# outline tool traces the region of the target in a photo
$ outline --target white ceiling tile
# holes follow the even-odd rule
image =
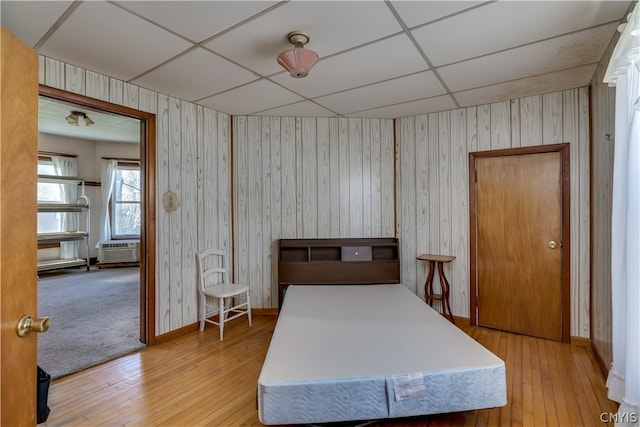
[[[201,42],[272,6],[276,1],[132,1],[125,1],[118,4],[170,30],[182,35],[195,42]]]
[[[617,24],[611,24],[522,47],[443,67],[437,70],[450,90],[455,92],[511,80],[534,76],[538,74],[575,67],[585,64],[599,62],[602,55],[608,44],[609,37],[615,30]],[[585,82],[575,82],[581,85]]]
[[[415,101],[403,103],[396,105],[374,109],[346,115],[349,117],[372,118],[398,118],[449,110],[457,108],[450,95],[444,95],[431,98]]]
[[[137,85],[189,101],[193,101],[207,97],[257,79],[254,74],[202,48],[197,48],[133,81]],[[180,78],[176,79],[179,74]]]
[[[32,47],[44,36],[49,29],[67,9],[73,1],[12,1],[2,0],[0,3],[0,15],[1,25],[28,45]]]
[[[428,69],[427,64],[406,35],[402,34],[360,48],[319,61],[306,78],[300,79],[293,78],[286,72],[273,76],[273,80],[287,86],[306,97],[314,97],[410,74]]]
[[[434,66],[439,66],[487,54],[579,30],[615,20],[624,14],[628,3],[619,2],[569,1],[507,1],[488,4],[465,13],[413,30],[412,34]],[[448,33],[447,37],[441,36]]]
[[[209,42],[206,46],[228,58],[245,66],[263,75],[270,75],[283,70],[276,62],[277,54],[292,47],[287,38],[288,33],[295,30],[306,32],[310,37],[310,42],[305,46],[317,52],[320,58],[399,32],[401,28],[383,1],[294,1],[286,4],[265,14],[259,19],[252,21]]]
[[[178,37],[109,3],[93,1],[82,3],[42,47],[39,52],[47,56],[78,66],[124,80],[128,80],[185,50],[192,45]]]
[[[455,13],[465,10],[483,3],[485,1],[453,1],[449,0],[441,1],[394,1],[390,2],[408,28],[411,28],[424,23],[434,21]]]
[[[198,103],[204,106],[233,115],[249,115],[261,111],[300,101],[304,99],[299,96],[273,83],[266,80],[259,80],[259,81],[231,90],[221,94],[204,99]]]
[[[444,94],[445,90],[430,70],[412,75],[330,95],[317,98],[318,103],[341,114],[346,114],[356,112],[374,107],[380,107],[398,103],[412,101]]]
[[[273,109],[263,111],[256,114],[263,116],[274,116],[297,117],[331,117],[336,115],[332,112],[310,101],[304,101],[297,103],[288,105]]]
[[[562,71],[548,73],[532,77],[455,93],[454,96],[461,106],[472,106],[512,99],[520,97],[552,92],[583,86],[587,86],[594,73],[597,66],[596,63]],[[583,84],[576,84],[577,80],[583,82]]]

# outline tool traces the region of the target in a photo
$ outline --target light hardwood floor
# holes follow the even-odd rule
[[[259,374],[276,321],[274,316],[254,316],[253,326],[249,327],[244,317],[225,325],[225,341],[219,342],[217,327],[207,327],[204,333],[195,332],[52,382],[49,395],[50,416],[44,426],[224,426],[259,425],[256,406],[256,387]],[[617,405],[607,399],[603,377],[592,354],[588,348],[487,329],[463,326],[464,331],[505,360],[507,367],[508,404],[501,408],[379,422],[372,426],[601,426],[600,413],[616,412]]]

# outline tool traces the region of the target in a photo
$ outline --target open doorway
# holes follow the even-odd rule
[[[155,334],[154,314],[155,248],[155,196],[152,191],[155,178],[155,115],[108,103],[40,85],[40,102],[52,111],[39,114],[43,122],[49,120],[46,116],[53,115],[59,119],[56,125],[41,123],[40,130],[43,143],[39,146],[44,158],[51,155],[64,154],[64,150],[47,150],[56,144],[56,138],[61,138],[72,144],[86,144],[81,150],[83,166],[77,168],[77,177],[87,176],[91,178],[83,180],[83,190],[92,202],[91,215],[94,219],[88,231],[89,236],[86,248],[80,245],[78,256],[92,260],[86,269],[55,269],[41,274],[42,288],[53,289],[47,282],[63,281],[68,286],[83,286],[70,291],[79,294],[90,290],[89,283],[102,283],[104,296],[94,303],[77,301],[75,305],[83,305],[83,311],[93,304],[93,314],[99,311],[107,317],[99,321],[97,315],[79,314],[75,321],[65,319],[65,332],[92,334],[98,350],[106,354],[107,359],[116,357],[105,351],[111,335],[124,335],[123,355],[153,343]],[[111,253],[102,251],[101,241],[105,240],[100,219],[102,211],[101,166],[106,160],[114,161],[125,178],[137,170],[139,182],[125,183],[124,188],[138,189],[139,195],[137,200],[129,195],[113,194],[105,211],[109,212],[114,242],[124,242],[137,256],[120,260],[115,264]],[[110,134],[99,137],[83,135],[88,130],[95,130],[101,127],[96,123],[101,123],[104,132],[106,122]],[[86,114],[92,124],[91,129],[84,123],[86,119],[81,113],[79,126],[71,126],[74,111]],[[134,320],[119,321],[127,309],[134,312]],[[117,303],[119,296],[117,289],[134,294]],[[112,217],[118,212],[123,213],[120,221]],[[137,202],[138,218],[132,213]],[[47,317],[51,315],[43,308],[40,312]],[[129,329],[125,332],[117,329],[123,325]],[[137,220],[139,231],[132,230]],[[126,249],[118,252],[118,257],[126,253]],[[98,329],[89,326],[99,322]],[[133,125],[133,137],[125,135],[130,133]],[[57,319],[52,318],[52,329]],[[87,168],[92,168],[92,173],[87,173]],[[86,163],[93,153],[93,160]],[[69,346],[70,351],[77,347]]]

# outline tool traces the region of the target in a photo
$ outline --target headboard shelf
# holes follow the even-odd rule
[[[281,306],[286,287],[290,285],[336,285],[394,283],[400,283],[400,267],[399,262],[398,239],[394,238],[338,238],[334,239],[280,239],[278,247],[278,301]]]

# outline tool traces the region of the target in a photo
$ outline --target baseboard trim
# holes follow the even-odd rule
[[[199,321],[175,330],[156,336],[156,339],[153,345],[171,341],[179,337],[190,333],[199,330]],[[278,308],[258,308],[251,310],[252,316],[278,316]]]

